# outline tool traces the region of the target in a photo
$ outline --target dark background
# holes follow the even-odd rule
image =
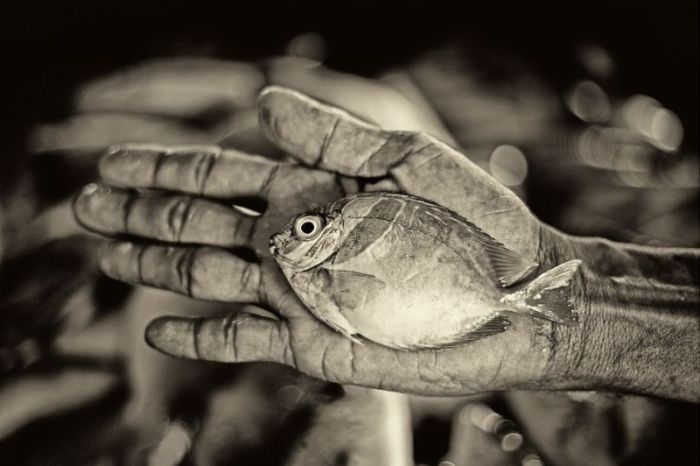
[[[545,2],[539,3],[511,1],[458,2],[423,1],[385,2],[353,1],[220,2],[92,1],[64,2],[26,1],[3,6],[0,17],[0,206],[5,209],[23,195],[18,187],[26,175],[34,178],[34,195],[50,204],[52,196],[65,197],[91,173],[91,167],[59,165],[34,172],[26,137],[36,124],[61,120],[71,114],[75,88],[88,80],[148,59],[191,54],[254,62],[285,53],[288,42],[302,32],[315,31],[324,38],[327,50],[324,64],[330,68],[368,76],[411,61],[447,44],[475,61],[489,83],[508,82],[509,67],[491,63],[490,56],[505,57],[522,66],[562,97],[576,81],[589,77],[576,52],[583,44],[597,44],[615,58],[615,73],[600,85],[611,95],[623,100],[637,93],[652,96],[678,115],[684,126],[684,139],[677,158],[697,172],[698,132],[698,1],[633,1]],[[699,246],[697,189],[673,187],[622,187],[613,182],[613,174],[574,163],[555,163],[543,156],[529,159],[531,175],[523,187],[530,206],[544,221],[570,232],[652,244]],[[33,423],[0,442],[0,464],[5,452],[17,465],[30,456],[29,464],[43,464],[39,451],[59,450],[64,437],[57,435],[66,425],[76,429],[75,435],[98,446],[99,429],[128,397],[129,386],[120,386],[89,406]],[[71,292],[71,280],[63,277],[65,269],[95,273],[81,262],[81,248],[75,246],[35,251],[1,264],[0,318],[9,315],[34,316],[23,307],[7,307],[8,286],[21,290],[24,283],[42,280],[53,283],[46,295],[36,294],[37,302],[58,301]],[[655,409],[660,421],[652,433],[655,455],[649,464],[697,464],[698,405],[668,403]],[[415,457],[428,463],[444,455],[451,426],[442,419],[430,418],[416,429]],[[108,313],[128,291],[112,282],[100,282],[94,297]],[[612,426],[611,442],[622,445],[630,432],[605,410]],[[673,196],[680,198],[667,222],[665,207],[658,199]],[[181,411],[198,410],[196,389],[194,395],[179,401]],[[648,218],[640,218],[650,211],[657,212],[665,227],[648,228]],[[557,123],[567,131],[581,124],[569,115]],[[35,371],[59,371],[62,365],[49,362],[31,368]],[[571,416],[584,424],[587,413],[572,408]],[[659,154],[661,171],[677,162]],[[449,130],[459,130],[459,125],[442,115]],[[493,404],[507,412],[508,404],[500,400]],[[260,458],[261,449],[255,450],[249,458]],[[5,222],[22,223],[22,215]],[[52,338],[54,330],[38,326]],[[622,464],[637,464],[633,455]],[[29,324],[25,332],[37,331]],[[72,464],[67,460],[53,464]]]

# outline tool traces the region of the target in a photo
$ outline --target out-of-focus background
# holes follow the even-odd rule
[[[152,317],[167,313],[212,315],[227,307],[118,283],[100,274],[95,264],[100,240],[79,230],[70,213],[70,198],[95,176],[98,154],[108,144],[128,141],[179,144],[215,143],[273,157],[281,156],[258,132],[254,101],[260,89],[270,83],[288,85],[349,109],[388,128],[428,131],[458,146],[467,156],[521,196],[542,220],[566,232],[650,245],[700,246],[698,130],[698,5],[696,1],[545,2],[536,8],[528,2],[491,1],[468,4],[420,0],[334,3],[309,1],[244,3],[88,1],[43,2],[27,0],[0,14],[1,99],[0,122],[0,465],[225,465],[406,464],[405,457],[425,465],[638,465],[699,463],[697,405],[625,395],[520,392],[445,399],[411,398],[408,418],[395,396],[326,384],[272,364],[225,365],[176,361],[151,351],[142,340],[144,326]],[[401,420],[409,422],[410,434],[401,433]]]

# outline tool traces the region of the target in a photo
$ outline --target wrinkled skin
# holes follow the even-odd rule
[[[74,117],[37,126],[30,143],[36,152],[33,159],[42,169],[38,183],[44,190],[59,187],[63,195],[76,194],[80,184],[88,182],[97,170],[95,153],[110,143],[124,141],[157,141],[170,144],[206,144],[218,140],[225,147],[242,147],[274,158],[279,152],[260,135],[254,106],[261,81],[259,67],[247,64],[189,57],[185,59],[155,60],[88,83],[79,92]],[[218,451],[205,436],[198,436],[196,448],[215,456],[223,452],[237,458],[240,449],[264,449],[267,441],[274,440],[288,410],[295,413],[312,403],[315,414],[335,416],[332,431],[348,433],[323,442],[323,452],[331,457],[345,451],[358,464],[387,463],[380,459],[387,439],[363,426],[381,427],[382,413],[373,408],[370,416],[357,409],[375,404],[375,391],[356,389],[354,397],[346,391],[341,404],[319,402],[318,387],[332,386],[281,366],[259,364],[228,367],[206,364],[195,364],[158,354],[141,341],[146,323],[159,313],[211,315],[229,304],[192,300],[154,289],[137,288],[136,296],[116,316],[117,322],[100,321],[77,336],[70,332],[62,341],[67,351],[84,350],[84,340],[99,331],[109,333],[94,338],[99,342],[101,352],[119,351],[129,367],[129,405],[120,421],[136,427],[140,433],[127,448],[141,456],[158,440],[166,416],[177,415],[179,394],[188,389],[188,381],[197,380],[201,400],[209,399],[216,388],[203,379],[214,371],[262,383],[273,392],[260,395],[273,417],[254,417],[262,409],[243,395],[232,396],[229,403],[240,404],[233,415],[226,410],[200,413],[205,423],[213,425],[222,421],[233,434]],[[32,422],[36,413],[47,415],[46,410],[61,412],[76,400],[89,399],[94,393],[92,380],[83,380],[85,374],[58,374],[42,380],[41,393],[27,390],[15,391],[23,400],[3,398],[4,405],[30,404],[32,411],[18,418],[12,417],[17,411],[7,411],[0,421],[4,422],[9,418],[19,426]],[[5,259],[32,244],[40,225],[59,237],[75,233],[85,234],[74,221],[69,202],[59,205],[27,228],[33,235],[22,234],[6,251]],[[296,76],[294,63],[284,59],[284,64],[267,67],[274,80],[301,79],[307,83],[332,81],[334,89],[356,84],[361,79],[338,74],[339,82],[329,70],[316,70],[310,75],[305,66],[303,76]],[[367,80],[360,89],[372,98],[372,104],[382,101],[391,108],[405,106],[408,119],[416,118],[416,110],[387,85]],[[296,390],[306,394],[298,405],[278,409],[274,388],[283,386],[292,382]],[[211,107],[231,109],[212,124],[202,125],[197,119]],[[264,431],[263,445],[251,444],[238,436],[244,423],[246,432]],[[79,440],[77,431],[64,432],[71,442],[51,434],[52,441],[69,451]],[[97,267],[97,250],[85,256],[93,270]],[[304,441],[303,451],[317,451],[318,441]],[[70,299],[79,317],[83,314],[83,301]],[[81,454],[88,455],[103,446],[93,442],[90,449],[80,448]],[[277,200],[281,208],[296,205],[297,199]],[[38,454],[53,455],[57,450],[47,444]],[[117,379],[106,373],[96,383]],[[64,310],[53,305],[44,307],[51,313]],[[64,285],[71,287],[78,283],[69,279]],[[9,383],[1,395],[14,390]],[[235,386],[245,386],[246,382],[236,379]],[[96,242],[81,240],[87,248]],[[234,274],[229,278],[235,282],[242,277]],[[246,124],[251,114],[255,125]],[[61,264],[50,262],[46,265],[55,268]],[[17,205],[9,202],[2,206],[10,208]],[[215,431],[217,440],[221,440],[221,431]],[[19,313],[18,318],[26,320],[26,315]],[[85,431],[95,434],[86,424]],[[95,368],[102,375],[104,368]],[[46,254],[37,256],[45,261]],[[299,464],[310,464],[302,459]]]
[[[108,186],[90,186],[75,202],[76,217],[88,228],[107,235],[126,234],[173,243],[171,247],[152,243],[120,241],[108,246],[102,259],[102,269],[114,278],[176,290],[198,298],[254,303],[273,311],[277,319],[240,314],[221,319],[162,318],[153,323],[146,334],[150,344],[168,353],[191,358],[233,362],[264,360],[288,364],[308,374],[331,381],[430,395],[457,395],[480,391],[529,387],[574,388],[616,387],[614,374],[601,381],[597,374],[571,372],[571,358],[596,366],[609,357],[605,343],[593,352],[580,343],[600,318],[583,310],[580,330],[562,330],[524,318],[516,319],[508,332],[449,350],[403,353],[371,344],[358,345],[340,336],[315,319],[298,300],[277,268],[261,249],[271,231],[287,219],[280,212],[295,213],[321,204],[348,192],[337,175],[373,179],[366,187],[391,185],[407,193],[434,201],[475,222],[485,231],[522,256],[535,258],[545,267],[580,255],[570,239],[540,224],[517,197],[445,143],[425,134],[385,131],[299,93],[275,87],[262,94],[258,104],[262,129],[272,142],[304,164],[270,162],[243,153],[215,148],[174,148],[124,145],[113,148],[101,164],[100,173],[110,185],[176,191],[181,193],[146,197]],[[258,220],[191,194],[220,199],[263,197],[270,207]],[[261,262],[250,262],[223,248],[255,246]],[[621,387],[655,392],[645,377],[633,385],[620,376]],[[694,397],[697,383],[691,380],[683,395]],[[240,285],[232,287],[225,277],[241,276]],[[675,253],[696,261],[695,251]],[[689,327],[674,317],[673,329]],[[579,293],[583,308],[587,305],[582,287]],[[604,290],[612,285],[606,281],[598,287]],[[689,336],[690,350],[698,343]]]
[[[194,65],[176,60],[166,60],[142,65],[86,86],[79,96],[76,107],[77,115],[67,120],[40,126],[33,144],[40,157],[52,155],[51,151],[64,149],[82,157],[90,157],[94,148],[124,141],[157,141],[164,144],[208,144],[231,134],[225,124],[200,128],[183,124],[178,118],[189,118],[207,106],[200,103],[219,93],[202,84],[220,81],[219,76],[225,73],[225,80],[238,95],[256,91],[248,85],[259,78],[250,79],[251,68],[223,63],[219,69],[209,61]],[[451,140],[443,128],[430,122],[388,86],[358,77],[335,73],[325,69],[276,65],[267,71],[270,79],[310,93],[379,123],[385,128],[427,131],[446,141]],[[661,425],[656,419],[641,421],[620,418],[620,409],[616,407],[614,417],[604,411],[584,425],[571,426],[569,420],[573,415],[580,419],[581,410],[596,411],[597,404],[570,401],[562,394],[547,392],[516,392],[509,400],[527,407],[533,404],[533,399],[542,399],[543,408],[535,413],[526,412],[521,419],[534,436],[533,428],[551,426],[551,436],[543,438],[538,434],[538,445],[554,459],[564,451],[566,460],[556,462],[563,464],[589,464],[591,451],[600,447],[608,429],[619,426],[625,430],[646,432],[643,450],[630,446],[635,451],[664,451],[655,447],[661,441],[649,442],[647,437]],[[619,245],[590,243],[590,247],[570,249],[568,240],[564,252],[553,248],[545,254],[562,254],[565,258],[587,256],[587,266],[618,272],[624,269],[638,269],[633,255]],[[605,354],[616,354],[617,349],[641,348],[626,341],[637,334],[644,335],[644,328],[659,326],[649,324],[613,328],[603,321],[585,320],[592,325],[587,347],[605,347]],[[552,371],[560,373],[578,368],[588,371],[605,365],[612,358],[582,358],[581,340],[555,330],[552,334],[553,348],[568,355],[563,360],[571,363],[555,366]],[[469,132],[468,144],[492,146],[506,141],[521,141],[511,129],[526,128],[525,138],[544,137],[552,132],[533,136],[530,125],[514,124],[531,118],[528,105],[521,105],[513,115],[513,120],[494,133],[496,139],[484,141],[475,133]],[[257,130],[247,131],[244,125],[242,131],[223,141],[222,146],[245,148],[254,153],[270,153],[259,146],[273,147],[257,135]],[[636,273],[653,275],[662,281],[679,272],[676,264],[644,260],[648,267]],[[647,338],[641,347],[679,354],[681,360],[685,341],[675,344],[671,335],[662,346]],[[466,126],[493,127],[483,122],[481,113],[472,111],[468,104],[459,107],[460,115],[469,117]],[[646,372],[654,374],[655,381],[665,379],[665,367],[653,363],[654,358],[647,358]],[[614,407],[629,399],[653,404],[657,413],[665,406],[647,397],[617,397]],[[158,79],[166,79],[182,86],[169,88],[169,93],[161,94]],[[251,100],[245,97],[243,103],[224,95],[220,99],[244,110]],[[158,313],[173,313],[172,306],[159,304],[154,310]],[[572,442],[562,441],[560,425],[566,425]],[[160,372],[182,372],[182,366],[169,366]],[[289,198],[278,199],[285,217],[292,216],[283,209]],[[563,413],[551,406],[568,405],[570,411]],[[586,424],[596,436],[583,438]],[[235,284],[242,277],[233,273],[226,276]],[[55,392],[56,384],[52,380],[47,386],[47,393]],[[167,388],[157,384],[149,389],[160,393]],[[662,396],[677,398],[679,392],[666,391]],[[628,411],[636,414],[649,411],[634,407]],[[485,89],[478,87],[470,92],[483,94]],[[614,338],[614,344],[606,344],[608,334]],[[173,106],[173,97],[180,99],[181,105]],[[432,68],[437,64],[434,60],[423,65]],[[543,412],[548,414],[547,422],[541,422]],[[187,85],[192,79],[203,85]],[[465,79],[463,75],[454,75],[453,80]],[[543,380],[540,388],[552,387]],[[148,350],[135,356],[140,360]],[[448,172],[438,178],[454,176]],[[234,425],[228,417],[225,425]],[[164,366],[166,360],[161,358],[158,362]],[[568,346],[558,342],[572,341]],[[549,236],[546,228],[542,236]],[[349,416],[342,415],[343,423]],[[621,378],[617,370],[614,375]]]
[[[278,212],[295,212],[332,200],[346,193],[336,174],[386,179],[404,192],[433,200],[477,222],[484,230],[527,258],[539,255],[539,223],[518,198],[451,147],[426,134],[385,131],[297,93],[280,88],[268,90],[258,102],[263,130],[274,143],[314,169],[294,163],[267,162],[245,154],[213,148],[198,149],[131,146],[120,146],[104,158],[99,171],[110,185],[178,191],[183,193],[144,198],[113,187],[90,187],[76,200],[75,211],[80,223],[105,235],[127,234],[174,243],[171,247],[140,242],[112,242],[102,257],[102,269],[114,278],[172,289],[198,298],[257,303],[276,313],[279,321],[246,315],[202,321],[158,320],[149,330],[150,343],[172,354],[197,358],[230,361],[267,360],[289,364],[306,373],[332,381],[424,394],[461,394],[524,385],[542,377],[550,348],[548,340],[529,318],[517,320],[508,333],[454,349],[407,354],[370,344],[356,345],[318,322],[300,303],[277,268],[258,245],[266,243],[270,232],[288,219]],[[187,193],[222,199],[261,196],[272,206],[258,219],[249,218],[206,199],[186,197]],[[261,262],[248,262],[222,248],[257,245]],[[225,277],[242,273],[241,285],[232,287]],[[188,247],[181,243],[197,243],[206,246]],[[196,334],[197,346],[192,345],[192,331]]]

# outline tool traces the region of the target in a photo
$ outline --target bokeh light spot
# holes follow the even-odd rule
[[[527,161],[524,155],[517,147],[510,145],[501,145],[494,150],[489,159],[489,170],[494,177],[503,184],[507,186],[517,186],[523,183],[527,176],[528,170],[528,166]]]
[[[600,123],[605,122],[610,118],[611,112],[611,104],[607,95],[601,87],[592,81],[585,80],[577,83],[569,93],[566,98],[566,104],[570,111],[577,117],[583,121]]]
[[[651,120],[650,131],[653,144],[660,149],[669,152],[673,152],[677,151],[681,144],[683,139],[683,126],[679,117],[673,112],[667,109],[663,108],[655,112]]]

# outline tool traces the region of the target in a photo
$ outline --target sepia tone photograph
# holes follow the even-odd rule
[[[408,0],[169,2],[154,0],[27,0],[3,7],[0,26],[0,466],[697,466],[700,460],[700,308],[699,5],[691,0],[553,2]]]

